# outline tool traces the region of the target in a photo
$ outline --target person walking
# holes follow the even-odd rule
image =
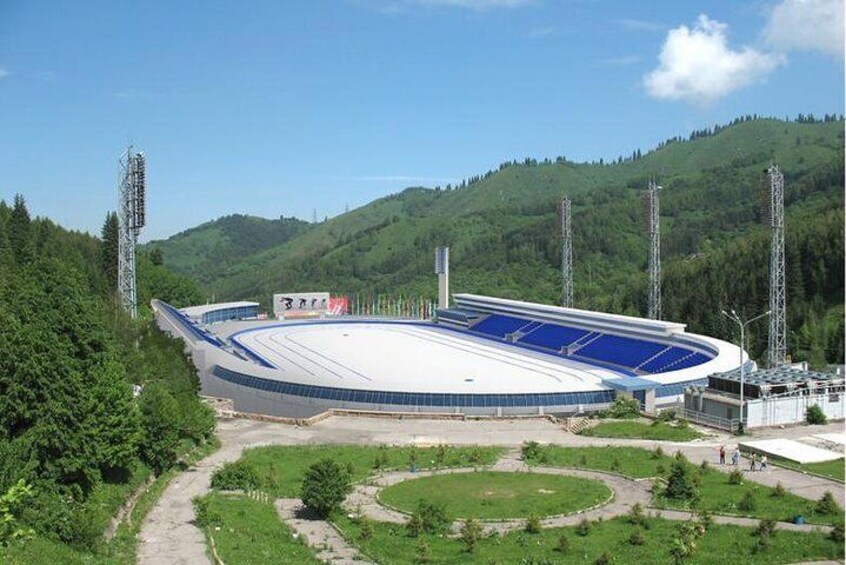
[[[756,464],[758,459],[758,455],[753,453],[750,459],[750,471],[756,471]]]
[[[760,463],[760,470],[763,471],[767,470],[768,465],[768,461],[767,456],[765,453],[761,458]]]
[[[725,465],[726,459],[726,452],[725,445],[721,445],[719,451],[719,464],[721,465]]]
[[[740,452],[738,447],[735,447],[732,454],[732,465],[736,467],[739,465],[740,456]]]

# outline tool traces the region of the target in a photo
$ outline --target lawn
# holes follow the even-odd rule
[[[407,469],[412,466],[420,468],[469,467],[493,464],[505,452],[503,448],[474,446],[464,447],[440,446],[423,448],[376,446],[273,446],[253,448],[245,451],[241,460],[254,468],[261,479],[263,490],[275,497],[290,498],[299,496],[302,479],[307,468],[319,459],[330,458],[345,466],[351,466],[354,481],[360,481],[373,474],[379,469]]]
[[[362,541],[359,536],[360,528],[354,521],[342,516],[337,518],[336,524],[355,545],[381,565],[413,565],[425,561],[420,559],[421,545],[428,546],[427,562],[445,565],[469,564],[500,565],[561,565],[573,563],[593,564],[602,553],[608,551],[617,565],[667,565],[673,562],[669,550],[677,534],[678,522],[656,518],[648,518],[648,529],[630,524],[624,517],[593,524],[587,536],[577,535],[575,527],[546,529],[537,534],[516,531],[504,536],[487,537],[481,541],[474,553],[468,553],[459,539],[430,536],[411,538],[402,526],[384,523],[373,523],[373,537]],[[684,562],[694,565],[722,565],[726,563],[741,563],[745,565],[774,565],[843,557],[843,547],[820,533],[777,532],[770,547],[763,551],[755,551],[756,541],[750,528],[714,524],[699,540],[694,555]],[[567,552],[556,551],[556,547],[563,533],[571,546]],[[634,531],[639,531],[644,539],[643,545],[632,545],[628,540]]]
[[[770,461],[774,464],[803,472],[808,472],[823,476],[828,477],[841,482],[846,482],[846,468],[843,458],[832,461],[804,464],[800,464],[788,460],[772,458]]]
[[[212,493],[206,497],[209,502],[209,512],[216,516],[214,523],[203,528],[206,536],[212,536],[220,558],[224,563],[257,565],[263,563],[285,565],[317,565],[323,562],[316,559],[311,549],[293,537],[289,529],[279,518],[275,509],[271,503],[257,501],[243,496]]]
[[[413,512],[421,499],[442,505],[450,518],[470,518],[493,519],[526,518],[533,514],[542,517],[554,515],[567,514],[605,502],[611,497],[612,491],[603,483],[582,478],[532,473],[477,472],[436,475],[402,482],[385,489],[379,495],[380,501],[404,511]]]
[[[586,428],[579,433],[579,435],[595,437],[641,439],[684,442],[700,438],[704,435],[688,426],[679,426],[657,421],[651,424],[637,421],[608,421]]]
[[[838,514],[814,514],[812,510],[814,503],[804,498],[788,493],[775,497],[773,488],[747,480],[741,485],[729,485],[728,475],[712,468],[704,469],[695,466],[694,472],[702,483],[698,489],[700,496],[699,507],[711,512],[747,516],[758,518],[767,517],[786,522],[797,515],[802,515],[811,523],[831,524],[843,518]],[[582,468],[610,471],[636,478],[666,477],[674,460],[672,456],[639,448],[610,446],[601,447],[569,448],[554,446],[540,447],[540,455],[527,463],[554,466]],[[660,506],[675,508],[688,508],[686,502],[655,496],[655,503]],[[755,500],[755,508],[748,510],[737,508],[745,492],[750,490]]]

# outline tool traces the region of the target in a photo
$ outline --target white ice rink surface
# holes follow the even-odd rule
[[[465,393],[491,393],[586,392],[604,390],[602,378],[621,378],[612,371],[528,351],[432,326],[362,322],[353,324],[322,324],[275,326],[246,331],[232,336],[234,342],[260,356],[294,380],[301,381],[303,377],[315,384],[363,389],[389,391]]]

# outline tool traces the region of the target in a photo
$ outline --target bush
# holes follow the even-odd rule
[[[742,472],[738,469],[734,469],[729,473],[728,478],[728,484],[733,485],[742,485],[744,476]]]
[[[371,540],[374,534],[374,530],[373,525],[371,520],[365,516],[359,520],[359,528],[358,539],[361,541],[366,541]]]
[[[844,527],[844,522],[839,523],[834,525],[828,536],[829,539],[837,543],[842,545],[846,539],[846,530]]]
[[[257,473],[254,468],[243,461],[237,461],[230,463],[226,463],[219,469],[213,473],[211,480],[211,488],[218,490],[242,490],[246,491],[259,489],[261,481]]]
[[[679,500],[696,501],[698,498],[694,479],[691,473],[689,465],[683,460],[676,459],[672,464],[664,494],[666,497]]]
[[[462,541],[465,545],[466,552],[473,553],[482,537],[482,532],[483,530],[481,525],[476,519],[465,520],[461,528],[460,535]]]
[[[639,503],[635,503],[632,507],[630,511],[627,516],[629,523],[634,525],[643,526],[646,524],[646,517],[643,510],[643,506]]]
[[[757,537],[757,542],[756,551],[762,551],[768,549],[776,532],[775,527],[776,524],[774,520],[770,519],[762,519],[754,531],[752,535]]]
[[[738,509],[746,512],[750,512],[756,510],[757,504],[754,494],[750,491],[745,491],[744,495],[738,504]]]
[[[658,416],[656,421],[663,422],[668,422],[673,421],[676,417],[676,413],[674,409],[665,409],[660,412]]]
[[[595,565],[612,565],[614,562],[614,558],[612,554],[608,551],[604,551],[595,561]]]
[[[563,531],[559,536],[556,544],[555,551],[561,553],[565,553],[569,552],[570,548],[570,543],[569,539]]]
[[[532,534],[536,534],[542,532],[542,526],[540,520],[538,516],[534,514],[529,516],[525,525],[525,532]]]
[[[543,448],[538,442],[534,441],[530,441],[524,443],[521,449],[521,456],[524,461],[533,461],[539,459],[543,450]]]
[[[780,481],[776,486],[773,490],[770,496],[780,498],[786,496],[787,491]]]
[[[637,417],[640,413],[640,403],[634,398],[623,396],[617,396],[614,401],[611,407],[601,412],[601,417],[607,418],[624,419]]]
[[[651,457],[653,459],[660,459],[664,456],[664,452],[661,446],[657,446],[653,451]]]
[[[389,462],[388,450],[386,446],[380,445],[378,449],[378,452],[373,464],[373,469],[379,470],[383,468],[388,466]]]
[[[408,533],[413,537],[417,537],[423,533],[436,534],[442,534],[447,532],[451,524],[451,520],[447,515],[444,507],[439,504],[424,500],[420,500],[416,510],[409,519],[407,525]]]
[[[591,524],[588,520],[583,518],[578,525],[575,530],[578,535],[583,537],[587,536],[590,532],[591,528]]]
[[[425,540],[421,538],[417,544],[415,550],[415,561],[418,563],[427,563],[431,561],[431,552],[429,544]]]
[[[628,537],[628,542],[632,545],[636,546],[640,546],[645,543],[645,539],[643,535],[640,530],[636,530]]]
[[[816,504],[814,510],[816,513],[823,514],[839,514],[840,510],[839,506],[830,491],[826,491],[824,494]]]
[[[806,412],[806,419],[808,424],[813,425],[821,425],[827,423],[827,418],[824,412],[817,404],[809,407]]]
[[[310,466],[304,477],[301,490],[301,498],[305,506],[315,511],[318,515],[325,517],[338,507],[352,488],[351,483],[351,477],[345,468],[332,459],[323,459]]]

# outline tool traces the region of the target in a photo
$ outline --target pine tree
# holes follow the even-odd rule
[[[16,262],[21,265],[28,261],[31,255],[30,227],[31,221],[29,213],[27,209],[25,201],[22,195],[17,194],[14,200],[14,204],[9,222],[9,231],[8,235],[13,254]]]
[[[117,214],[110,211],[107,215],[101,231],[101,265],[106,277],[109,290],[113,290],[117,289],[118,275],[119,235],[119,223]]]

